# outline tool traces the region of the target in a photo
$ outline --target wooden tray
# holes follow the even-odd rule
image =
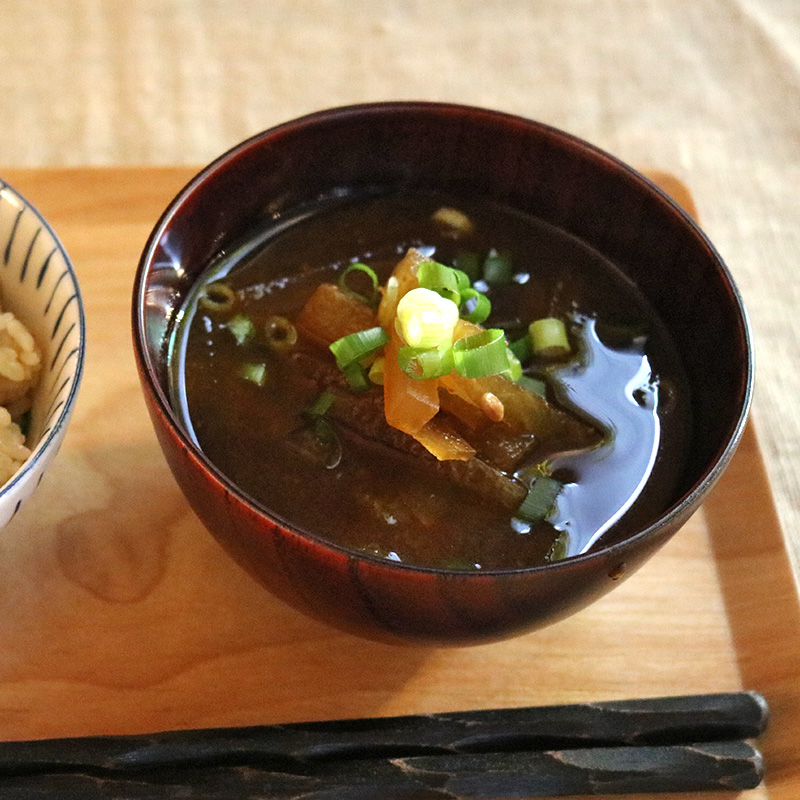
[[[800,790],[800,763],[795,740],[800,730],[800,615],[796,591],[754,433],[748,429],[730,469],[700,512],[653,561],[603,600],[565,622],[508,642],[462,649],[430,649],[372,644],[332,630],[289,609],[262,590],[223,553],[189,509],[166,467],[145,411],[132,356],[129,303],[134,270],[146,238],[162,209],[192,174],[192,169],[9,170],[2,176],[44,212],[74,260],[84,294],[89,332],[86,371],[76,410],[61,453],[36,494],[0,536],[0,739],[148,732],[176,728],[239,725],[747,689],[762,691],[774,710],[770,729],[761,742],[769,771],[764,785],[742,797],[795,798]],[[690,204],[680,184],[660,174],[668,189]]]

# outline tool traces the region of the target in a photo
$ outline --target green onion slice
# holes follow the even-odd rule
[[[357,362],[353,362],[341,368],[351,390],[359,393],[367,391],[371,386],[366,369],[362,365]]]
[[[456,255],[453,262],[456,269],[466,274],[470,283],[482,277],[482,267],[479,255],[471,251],[463,251]]]
[[[226,283],[219,281],[215,281],[205,286],[200,296],[198,303],[204,310],[214,312],[221,312],[228,311],[232,309],[236,300],[236,296],[234,290]]]
[[[328,391],[322,391],[316,398],[312,404],[305,411],[306,415],[312,418],[317,418],[325,415],[335,400],[335,393]]]
[[[545,557],[546,562],[551,562],[566,559],[569,553],[569,534],[565,531],[561,531],[553,543],[548,553]]]
[[[460,316],[465,320],[477,324],[484,322],[488,317],[491,312],[491,303],[488,297],[482,293],[472,288],[461,289]]]
[[[516,381],[520,386],[526,390],[543,398],[546,397],[547,386],[545,381],[532,376],[523,374]]]
[[[516,513],[516,517],[532,523],[545,520],[555,510],[556,500],[563,487],[562,483],[549,476],[539,475],[534,480],[525,498]]]
[[[265,363],[246,363],[241,366],[240,372],[240,376],[244,379],[251,382],[260,387],[264,386],[267,376],[267,369]]]
[[[463,290],[471,287],[471,280],[469,275],[464,271],[454,267],[452,270],[456,277],[457,282],[459,291],[463,292]]]
[[[326,469],[335,469],[341,461],[342,455],[342,447],[340,439],[334,426],[326,417],[320,416],[312,419],[310,428],[315,440],[314,452]]]
[[[564,322],[560,318],[549,317],[537,319],[529,324],[529,333],[532,344],[533,354],[540,357],[550,359],[564,358],[570,355],[571,349]]]
[[[499,329],[486,329],[478,333],[457,340],[453,345],[454,366],[457,372],[461,375],[468,378],[477,378],[500,374],[509,368],[506,344],[503,331]]]
[[[329,348],[335,357],[338,366],[343,371],[352,364],[358,364],[382,348],[389,340],[389,335],[382,327],[378,326],[344,336],[330,344]]]
[[[453,350],[452,346],[445,344],[437,348],[417,348],[408,346],[400,348],[398,352],[398,363],[403,372],[410,377],[416,379],[423,379],[436,378],[448,374],[453,370],[454,364]]]
[[[421,287],[437,292],[443,297],[452,301],[458,306],[460,302],[460,295],[459,280],[455,270],[445,265],[432,261],[427,261],[419,264],[417,274],[418,281]]]
[[[509,257],[492,249],[487,255],[484,261],[483,268],[483,279],[490,285],[502,285],[510,283],[513,277],[512,265]]]
[[[382,356],[378,356],[371,364],[368,371],[368,377],[371,383],[377,385],[384,385],[385,358]]]
[[[237,314],[224,325],[233,335],[238,345],[242,345],[250,339],[255,331],[254,324],[250,318],[241,314]]]
[[[339,277],[339,288],[370,306],[376,305],[380,297],[379,290],[379,281],[377,275],[373,269],[363,263],[357,262],[349,265]],[[367,294],[358,291],[350,285],[351,278],[357,273],[366,275],[369,280],[370,285],[370,289]]]
[[[509,344],[509,348],[519,360],[523,364],[527,363],[533,355],[532,344],[530,336],[527,332],[523,336],[513,341]]]
[[[517,382],[523,375],[522,365],[508,345],[507,348],[507,356],[509,365],[508,369],[502,373],[504,377],[513,382]]]
[[[267,343],[273,350],[284,350],[292,348],[297,343],[298,335],[297,331],[294,326],[287,318],[280,316],[272,316],[266,320],[264,330]]]

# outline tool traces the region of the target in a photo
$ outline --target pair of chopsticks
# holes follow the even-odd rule
[[[620,794],[664,792],[734,791],[757,787],[763,776],[762,756],[749,740],[764,732],[769,717],[766,701],[754,691],[674,697],[252,727],[163,732],[151,735],[107,736],[0,743],[0,796],[6,800],[46,798],[114,798],[118,800],[177,798],[268,798],[272,800],[424,800],[428,798],[526,798],[580,794]]]

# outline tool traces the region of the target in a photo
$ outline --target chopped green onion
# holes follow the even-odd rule
[[[470,288],[471,284],[471,280],[468,274],[464,271],[456,268],[452,268],[453,273],[455,274],[459,291],[462,292],[466,289]]]
[[[446,343],[437,348],[416,348],[408,346],[400,348],[398,352],[398,363],[403,372],[414,379],[425,379],[441,377],[450,373],[454,368],[453,348]]]
[[[571,350],[564,323],[561,319],[552,317],[538,319],[529,324],[529,334],[531,339],[533,354],[539,357],[550,359],[564,358],[570,354]]]
[[[569,541],[569,534],[565,531],[561,531],[551,546],[551,547],[545,558],[546,562],[551,562],[565,559],[568,555]]]
[[[248,317],[242,314],[238,314],[228,321],[225,326],[233,335],[238,345],[242,345],[251,338],[255,330],[252,320]]]
[[[370,387],[370,383],[365,369],[359,362],[353,362],[341,368],[351,390],[355,392],[366,392]]]
[[[251,382],[260,387],[264,385],[267,375],[266,365],[262,363],[247,363],[242,365],[240,372],[240,376],[246,380]]]
[[[502,285],[510,283],[513,277],[512,267],[510,259],[508,256],[498,253],[495,249],[491,249],[484,260],[483,269],[483,278],[486,283],[490,285]]]
[[[335,400],[335,393],[328,391],[322,391],[317,397],[311,405],[305,411],[306,415],[312,418],[316,418],[325,415]]]
[[[382,327],[378,326],[344,336],[330,344],[329,348],[334,355],[338,366],[343,371],[352,364],[360,365],[361,361],[369,357],[382,348],[389,340],[389,336]]]
[[[458,305],[460,301],[459,281],[456,272],[451,268],[436,262],[429,261],[420,263],[417,273],[417,278],[421,287],[434,291],[440,295]]]
[[[273,316],[267,319],[265,326],[265,333],[268,345],[275,350],[283,350],[291,348],[296,344],[298,336],[297,330],[294,326],[287,318],[280,316]]]
[[[385,360],[383,356],[378,356],[370,366],[368,373],[368,377],[371,382],[376,385],[384,385],[384,376]]]
[[[519,360],[520,362],[524,364],[528,362],[532,356],[533,352],[531,339],[529,334],[526,331],[525,335],[513,341],[509,344],[509,348]]]
[[[424,348],[437,347],[444,342],[451,343],[455,326],[458,320],[458,306],[450,300],[443,297],[435,291],[422,287],[411,290],[402,297],[397,306],[396,317],[397,328],[405,343],[410,346]]]
[[[198,301],[199,306],[207,311],[214,312],[222,312],[230,310],[234,305],[236,298],[234,290],[226,283],[220,281],[216,281],[209,284],[204,288]]]
[[[491,312],[491,303],[488,297],[482,293],[472,288],[466,288],[461,290],[460,316],[465,320],[476,324],[480,324],[486,320]]]
[[[453,349],[455,368],[460,375],[469,378],[479,378],[503,373],[509,366],[505,339],[502,329],[486,329],[478,333],[465,337],[454,342]]]
[[[470,283],[482,277],[482,266],[479,255],[475,252],[465,251],[458,254],[453,260],[454,267],[468,276]]]
[[[523,372],[521,364],[511,349],[507,345],[507,356],[509,364],[509,368],[502,373],[504,377],[513,382],[517,382],[522,376]]]
[[[530,487],[526,496],[517,511],[516,517],[532,523],[545,520],[555,509],[556,500],[563,487],[561,483],[550,476],[538,475]]]
[[[381,326],[376,327],[346,335],[330,344],[329,348],[336,358],[337,365],[343,373],[352,391],[361,392],[366,391],[371,387],[367,372],[362,363],[382,348],[389,340],[389,336]]]
[[[310,429],[314,438],[309,451],[309,455],[318,459],[326,469],[335,469],[341,461],[342,455],[342,447],[340,439],[334,426],[325,416],[319,416],[312,419]]]
[[[446,266],[437,262],[429,261],[419,265],[417,276],[421,287],[430,290],[434,291],[444,298],[450,300],[458,306],[460,316],[465,320],[478,324],[482,323],[489,315],[491,311],[491,304],[488,297],[471,287],[469,275],[462,270]]]
[[[545,399],[546,396],[547,387],[546,382],[538,378],[523,374],[516,381],[519,385],[528,391]]]
[[[339,277],[339,287],[340,289],[357,298],[367,305],[376,306],[379,299],[379,281],[377,275],[373,269],[363,263],[357,262],[349,265]],[[367,294],[355,290],[350,284],[348,278],[356,274],[356,273],[366,275],[370,282],[370,286]]]

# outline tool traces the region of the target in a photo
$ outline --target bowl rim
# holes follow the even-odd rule
[[[85,307],[82,292],[73,263],[65,247],[53,227],[33,203],[24,195],[0,176],[0,192],[11,192],[37,220],[51,238],[54,246],[64,260],[65,267],[75,293],[78,322],[78,346],[72,381],[69,391],[56,418],[44,435],[35,444],[28,457],[9,480],[0,487],[0,502],[31,474],[43,459],[51,455],[51,446],[59,443],[74,408],[85,366],[86,332]],[[23,500],[18,499],[17,508]]]
[[[277,124],[247,137],[215,158],[193,176],[172,199],[156,221],[144,245],[135,274],[132,301],[132,327],[135,355],[140,374],[161,415],[186,451],[226,492],[230,493],[254,512],[313,545],[392,570],[431,574],[472,580],[533,573],[569,570],[581,563],[603,559],[619,561],[620,555],[644,538],[653,538],[677,521],[681,524],[687,519],[696,503],[708,493],[723,473],[734,454],[743,435],[752,405],[755,365],[752,327],[741,293],[721,255],[694,218],[664,190],[640,171],[596,145],[553,125],[508,112],[460,103],[418,100],[385,100],[337,106],[311,112]],[[622,172],[648,192],[653,193],[688,226],[713,257],[730,293],[742,330],[745,360],[743,367],[744,387],[738,415],[725,444],[707,464],[699,478],[649,525],[636,533],[621,540],[566,559],[526,567],[472,571],[395,562],[348,548],[298,528],[265,507],[240,488],[208,459],[184,427],[155,376],[148,349],[144,343],[144,301],[152,256],[162,235],[189,197],[238,155],[266,140],[280,137],[295,130],[357,116],[375,114],[401,114],[408,111],[478,116],[547,133]]]

